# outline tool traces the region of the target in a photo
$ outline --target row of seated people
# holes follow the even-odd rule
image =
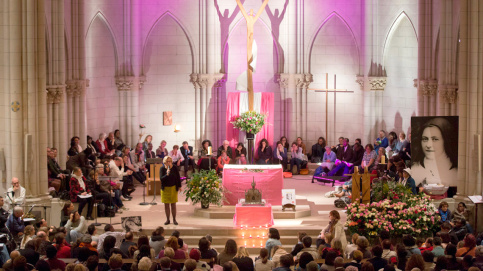
[[[347,241],[343,222],[338,211],[332,210],[329,215],[330,223],[323,229],[318,237],[312,237],[303,232],[299,232],[297,244],[282,244],[279,231],[275,228],[268,229],[268,239],[254,261],[244,246],[238,246],[235,240],[227,240],[223,251],[219,252],[211,246],[214,238],[209,234],[199,239],[197,247],[190,249],[180,236],[180,231],[174,231],[168,238],[163,227],[156,228],[150,237],[140,233],[135,243],[133,232],[123,232],[115,231],[112,225],[106,225],[102,234],[98,235],[95,225],[87,225],[86,221],[74,209],[63,227],[49,227],[44,220],[34,226],[23,226],[18,243],[1,246],[0,263],[5,270],[69,270],[68,263],[80,264],[91,270],[186,270],[270,270],[342,270],[409,270],[467,270],[480,270],[483,266],[483,234],[476,237],[472,234],[458,237],[449,223],[443,224],[440,231],[433,237],[425,239],[417,239],[410,235],[405,235],[402,240],[391,239],[389,232],[383,230],[379,234],[379,238],[372,247],[366,237],[353,234],[350,242]],[[12,225],[6,224],[11,231],[15,230]]]

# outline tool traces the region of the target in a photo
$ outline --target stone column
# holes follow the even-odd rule
[[[198,82],[198,74],[192,73],[190,76],[190,81],[193,85],[195,90],[195,149],[198,150],[201,146],[202,139],[201,132],[202,121],[201,116],[201,95],[200,91],[201,87],[199,83]]]
[[[47,192],[47,159],[45,153],[47,145],[47,116],[46,75],[45,4],[44,0],[33,1],[21,0],[3,1],[1,5],[3,21],[0,33],[4,41],[0,49],[4,57],[1,78],[3,93],[5,93],[4,106],[9,110],[4,112],[6,129],[0,135],[0,148],[5,148],[6,174],[5,178],[9,184],[12,177],[18,177],[21,183],[26,189],[28,198],[42,198]],[[27,136],[31,137],[31,145],[25,144]],[[1,188],[6,189],[10,185]]]
[[[464,1],[460,1],[460,46],[459,57],[458,82],[459,124],[459,143],[458,178],[458,194],[465,195],[482,195],[482,154],[476,147],[482,144],[483,126],[483,100],[482,96],[483,80],[481,76],[481,67],[483,67],[483,60],[481,57],[483,45],[483,6],[479,0],[468,0]]]
[[[280,107],[281,111],[280,122],[280,135],[282,136],[288,134],[288,130],[289,110],[287,103],[287,94],[289,85],[290,75],[288,74],[280,74],[280,76],[278,80],[280,88],[281,98],[281,103]]]

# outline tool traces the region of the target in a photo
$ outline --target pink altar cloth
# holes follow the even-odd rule
[[[271,204],[267,204],[264,206],[244,206],[241,204],[236,204],[235,210],[234,221],[235,226],[240,227],[271,227],[274,223],[273,218],[273,214]]]
[[[268,203],[272,205],[282,205],[283,174],[282,165],[230,165],[232,164],[224,166],[222,184],[230,193],[225,194],[227,205],[236,205],[240,199],[245,199],[245,191],[251,189],[251,184],[254,179],[256,183],[256,189],[260,190],[262,194],[262,198]]]

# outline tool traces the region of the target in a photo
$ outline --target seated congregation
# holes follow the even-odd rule
[[[476,271],[483,269],[483,254],[482,233],[477,237],[460,229],[465,226],[458,222],[453,226],[450,221],[440,222],[441,230],[424,239],[405,234],[401,239],[390,236],[388,231],[380,231],[378,237],[369,241],[366,237],[353,234],[348,243],[344,224],[338,211],[334,210],[329,213],[330,223],[323,228],[318,236],[309,236],[305,231],[298,232],[297,243],[282,243],[283,237],[277,228],[268,229],[268,239],[257,255],[250,255],[246,247],[231,239],[226,240],[225,248],[218,252],[212,245],[214,239],[208,232],[199,238],[198,244],[191,248],[181,239],[181,231],[174,230],[169,237],[163,227],[157,227],[148,237],[144,232],[136,233],[115,231],[112,225],[105,225],[103,234],[98,234],[96,226],[87,224],[86,219],[73,209],[62,226],[47,225],[45,221],[31,225],[14,225],[9,222],[23,215],[22,209],[17,207],[5,226],[11,232],[16,231],[19,238],[2,246],[2,255],[0,263],[4,270],[26,271],[31,270],[47,271],[52,270],[84,271],[109,270],[141,270],[145,271],[166,270],[252,270],[256,271],[271,270],[345,270],[349,271],[400,270],[419,270],[423,271],[460,270]]]

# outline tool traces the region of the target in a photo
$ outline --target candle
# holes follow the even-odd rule
[[[212,146],[208,146],[208,155],[212,155]]]
[[[250,234],[249,238],[252,238],[252,235]]]
[[[265,237],[265,233],[263,233],[262,236]]]
[[[260,235],[257,235],[257,238],[260,238]]]
[[[262,249],[263,247],[263,243],[261,241],[260,246]]]
[[[245,241],[245,248],[247,245],[247,241]]]
[[[242,231],[242,237],[243,239],[245,235]]]
[[[382,156],[381,159],[381,164],[385,164],[385,156]]]

